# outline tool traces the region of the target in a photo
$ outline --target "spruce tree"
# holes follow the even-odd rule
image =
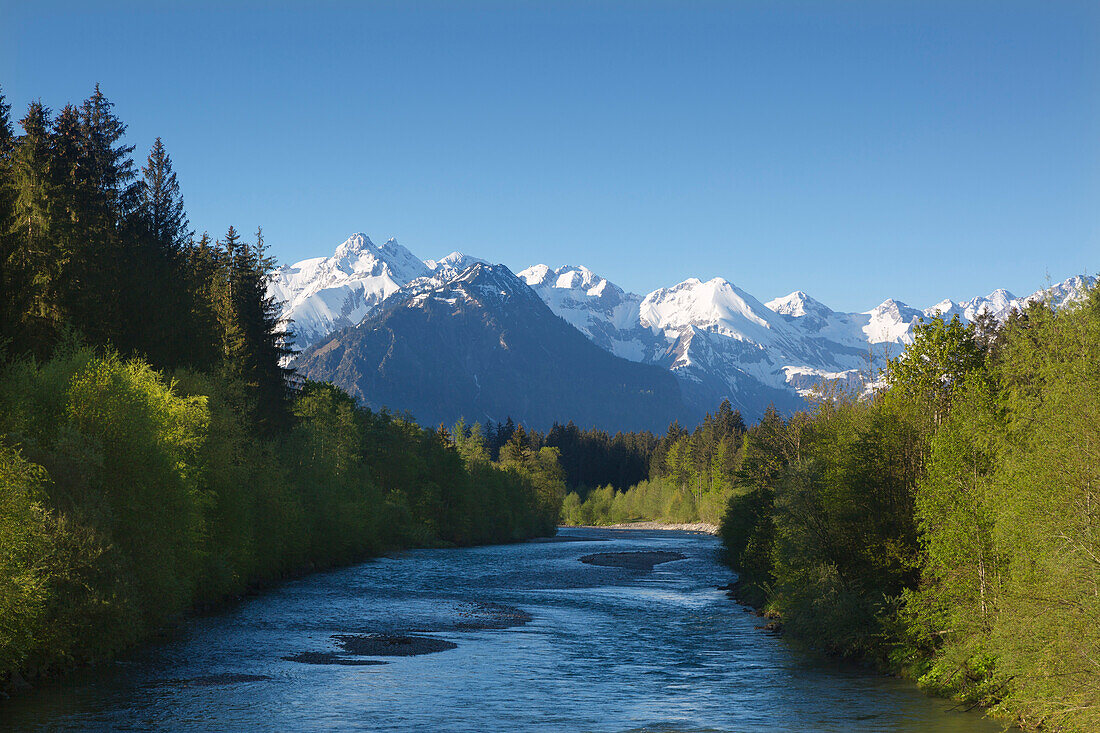
[[[51,178],[52,152],[51,148],[50,111],[40,102],[32,102],[20,123],[24,130],[9,158],[8,168],[13,196],[8,230],[4,232],[2,252],[4,286],[0,295],[0,325],[15,351],[31,350],[43,356],[60,325],[62,312],[56,296],[62,259],[56,251],[52,225],[54,194]]]
[[[72,321],[76,304],[83,301],[77,296],[86,288],[89,274],[83,265],[87,256],[85,252],[88,242],[87,228],[91,217],[88,206],[93,197],[85,173],[86,167],[83,161],[83,127],[78,108],[67,104],[54,121],[51,139],[52,158],[50,175],[52,203],[54,210],[51,223],[51,234],[59,260],[59,280],[57,286],[57,296],[67,321]]]
[[[7,102],[3,92],[2,85],[0,85],[0,160],[5,159],[10,153],[15,143],[15,138],[13,129],[11,125],[10,114],[11,105]]]
[[[11,163],[11,156],[15,143],[15,138],[10,119],[10,109],[0,87],[0,361],[4,358],[5,352],[10,346],[15,334],[13,330],[16,325],[14,307],[15,300],[13,274],[8,271],[13,263],[9,263],[14,247],[14,236],[11,232],[14,209],[14,189],[12,184]]]
[[[259,425],[266,430],[275,430],[287,422],[288,382],[292,372],[282,364],[294,351],[288,347],[288,337],[280,320],[278,304],[268,295],[267,285],[275,265],[274,260],[267,255],[261,231],[257,231],[256,243],[252,246],[243,241],[231,225],[224,240],[225,277],[221,290],[216,296],[219,301],[219,319],[222,325],[225,365],[228,373],[241,381],[250,395],[252,411]]]
[[[151,316],[137,321],[132,332],[134,349],[147,356],[154,365],[169,368],[189,364],[187,340],[200,337],[191,316],[197,308],[187,275],[184,249],[188,246],[191,234],[176,176],[172,168],[170,158],[161,140],[157,137],[138,185],[138,199],[133,226],[128,227],[126,244],[137,271],[123,294],[129,312],[141,311]]]
[[[75,326],[94,343],[112,343],[124,353],[139,351],[140,337],[132,329],[144,315],[141,304],[145,299],[140,297],[135,304],[133,277],[142,275],[130,264],[141,259],[135,249],[139,246],[130,235],[139,191],[132,157],[133,147],[121,143],[127,127],[113,113],[112,106],[96,84],[94,92],[80,107],[80,152],[75,183],[82,194],[75,206],[81,226],[80,248],[74,252],[74,287],[68,293],[68,306]],[[144,283],[146,291],[155,289]]]
[[[171,159],[160,137],[157,137],[142,172],[143,176],[138,188],[138,212],[142,223],[157,245],[171,252],[180,252],[188,242],[191,234],[176,174],[173,169]]]
[[[93,93],[84,103],[81,109],[81,117],[83,128],[83,151],[88,180],[93,184],[100,199],[99,203],[106,209],[102,213],[110,218],[110,223],[115,224],[122,221],[134,211],[138,203],[140,186],[131,156],[135,146],[119,144],[126,132],[126,125],[112,112],[113,104],[102,93],[97,83]]]
[[[189,242],[183,253],[183,278],[191,308],[185,315],[189,323],[188,332],[180,352],[181,363],[203,371],[212,371],[222,363],[222,327],[220,303],[218,298],[224,278],[224,265],[221,250],[205,231],[197,242]]]

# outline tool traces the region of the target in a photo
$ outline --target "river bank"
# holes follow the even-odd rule
[[[716,536],[718,535],[719,528],[717,524],[701,522],[691,523],[672,523],[653,521],[638,521],[640,522],[622,523],[607,525],[563,525],[559,528],[588,529],[619,529],[673,531],[693,532]]]

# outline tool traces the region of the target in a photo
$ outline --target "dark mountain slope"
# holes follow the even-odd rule
[[[676,378],[659,367],[631,362],[609,354],[555,314],[524,282],[503,266],[478,263],[449,281],[421,278],[403,288],[357,326],[337,332],[302,353],[295,364],[300,374],[310,379],[337,383],[370,407],[410,412],[423,424],[452,423],[458,419],[503,421],[508,417],[541,430],[558,421],[609,429],[664,429],[672,419],[688,419]]]

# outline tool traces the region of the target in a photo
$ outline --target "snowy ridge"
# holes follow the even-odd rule
[[[415,279],[406,285],[395,297],[399,304],[403,300],[405,307],[413,308],[420,307],[429,299],[444,302],[449,305],[470,304],[481,306],[492,305],[514,299],[527,299],[541,305],[542,301],[528,288],[504,265],[493,265],[474,258],[468,258],[472,264],[457,272],[451,268],[443,268],[432,276]]]
[[[414,278],[428,276],[430,269],[393,238],[378,247],[363,233],[355,233],[339,246],[331,257],[314,258],[278,268],[273,274],[269,287],[269,295],[282,304],[282,316],[292,321],[290,327],[299,346],[305,346],[336,330],[357,324],[376,306]]]
[[[517,273],[554,312],[607,351],[633,361],[647,361],[647,349],[652,347],[652,338],[639,326],[639,309],[642,297],[624,291],[609,281],[580,266],[565,266],[555,269],[539,264]]]
[[[490,264],[484,260],[456,251],[438,260],[425,260],[424,263],[432,273],[434,277],[445,279],[456,276],[464,271],[473,264]]]
[[[809,296],[803,291],[799,290],[788,295],[765,303],[767,308],[778,314],[795,317],[811,316],[826,317],[834,313],[831,309]]]

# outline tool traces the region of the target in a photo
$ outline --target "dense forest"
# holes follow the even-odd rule
[[[261,231],[248,242],[231,226],[221,239],[193,235],[167,149],[158,138],[140,170],[124,140],[125,128],[98,87],[87,100],[54,113],[39,102],[30,103],[15,133],[9,106],[0,95],[0,688],[115,654],[191,608],[233,597],[250,587],[307,569],[347,562],[394,547],[508,541],[554,532],[565,484],[555,448],[506,440],[491,453],[480,435],[420,427],[405,417],[363,409],[332,385],[301,382],[286,367],[286,330],[265,287],[274,262],[266,254]]]
[[[652,447],[644,455],[645,474],[626,488],[612,481],[590,484],[598,487],[590,490],[570,484],[573,491],[566,495],[563,505],[563,520],[566,524],[585,525],[615,524],[641,520],[718,523],[725,512],[742,460],[746,427],[739,412],[726,399],[714,414],[707,414],[702,422],[690,432],[675,422],[670,425],[665,435],[658,439],[648,434],[616,436],[624,445]]]
[[[968,326],[936,319],[917,328],[914,343],[886,370],[884,387],[867,400],[841,394],[824,395],[813,411],[784,420],[773,414],[746,433],[744,456],[722,531],[732,564],[740,573],[740,598],[763,608],[790,636],[830,652],[916,677],[926,687],[1036,729],[1100,731],[1100,324],[1100,290],[1094,289],[1084,302],[1055,311],[1038,302],[1000,326],[986,318]]]
[[[477,429],[485,441],[487,449],[494,460],[499,456],[501,448],[514,438],[536,450],[543,447],[553,447],[558,451],[566,485],[572,490],[585,494],[593,488],[609,485],[623,491],[649,476],[650,461],[660,444],[659,439],[650,432],[618,432],[613,435],[597,428],[581,429],[571,422],[564,426],[556,423],[545,433],[517,426],[510,417],[503,423],[486,423],[482,426],[472,426],[465,430]]]
[[[609,433],[597,428],[581,429],[571,422],[566,425],[554,424],[547,433],[526,429],[509,418],[503,423],[462,426],[467,435],[476,430],[494,460],[508,441],[515,441],[536,451],[543,447],[556,448],[569,494],[565,497],[562,519],[566,525],[603,525],[642,520],[718,523],[725,510],[740,461],[746,427],[739,412],[726,399],[714,414],[710,414],[691,432],[674,421],[660,438],[649,431]]]

